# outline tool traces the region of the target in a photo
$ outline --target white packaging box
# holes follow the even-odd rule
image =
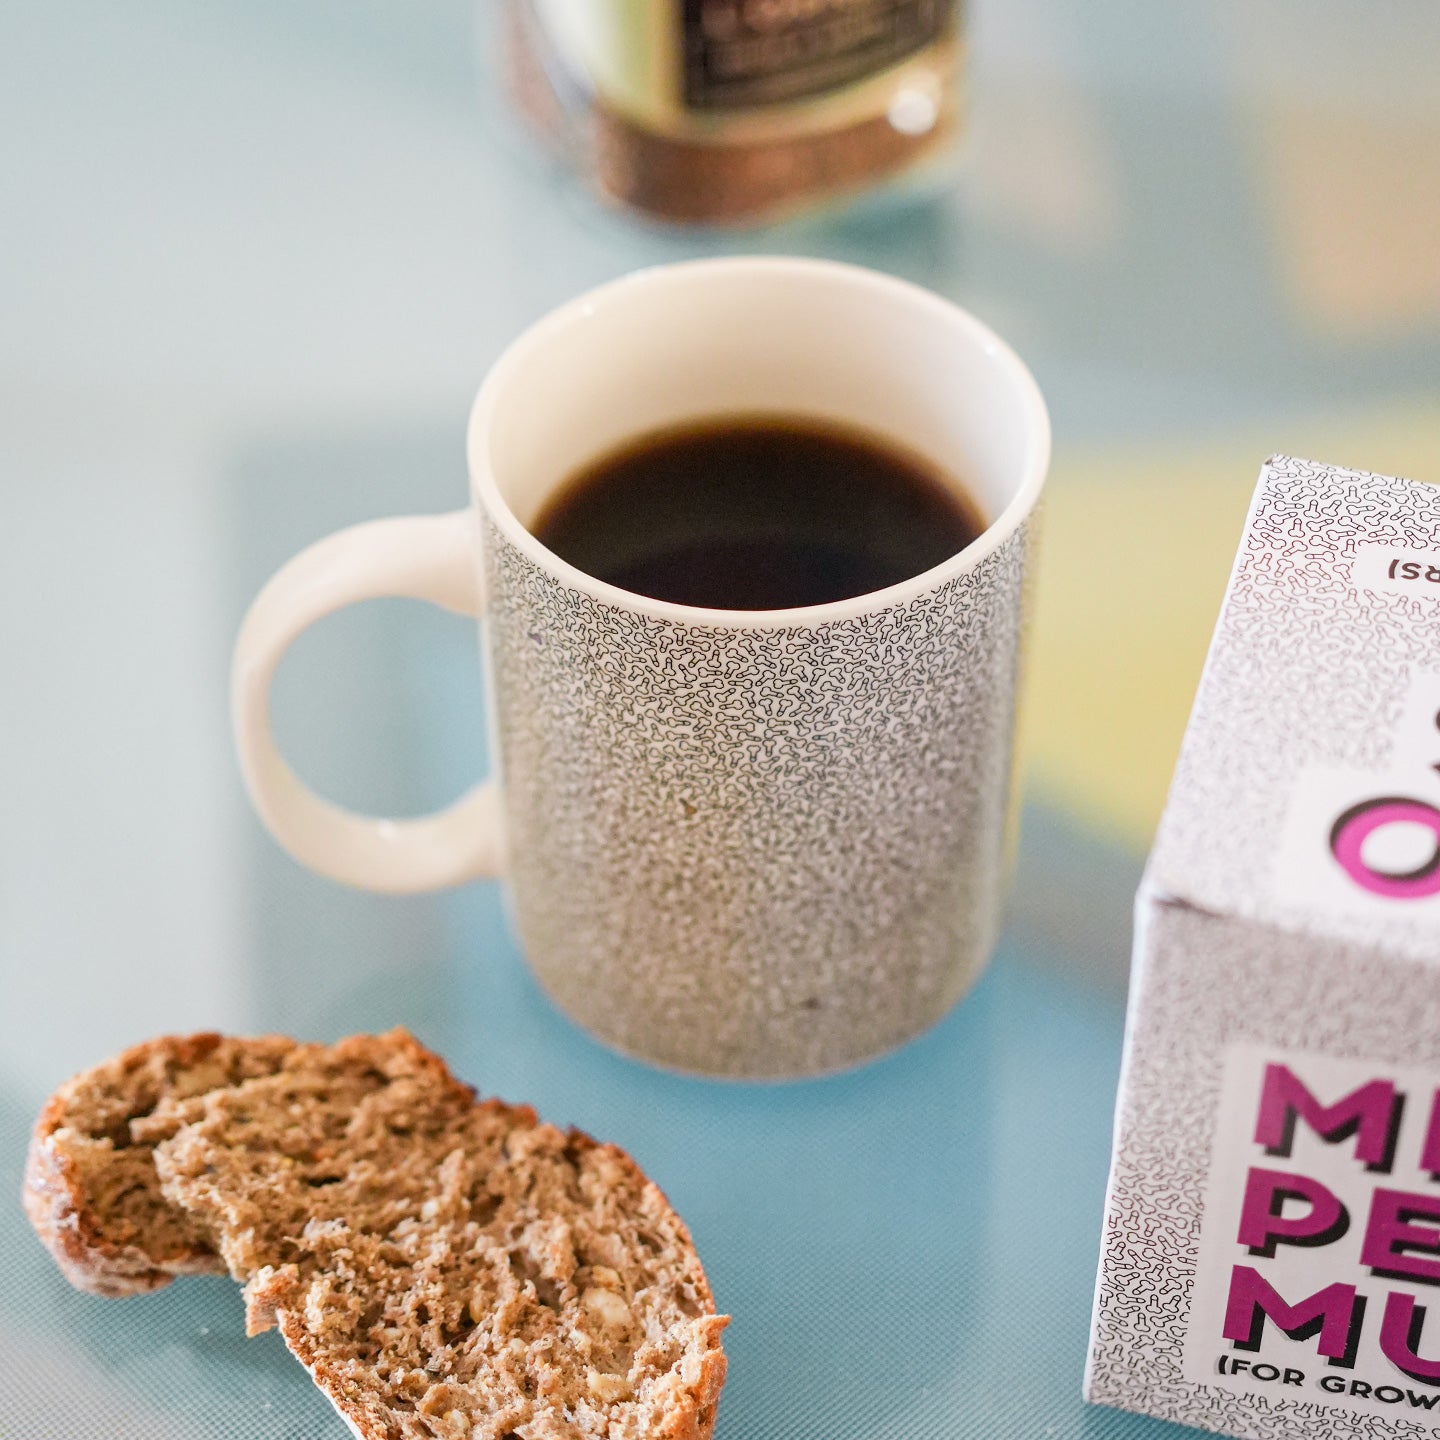
[[[1089,1400],[1254,1440],[1440,1436],[1440,488],[1277,456],[1263,468],[1149,865],[1139,894],[1131,990],[1086,1385]]]

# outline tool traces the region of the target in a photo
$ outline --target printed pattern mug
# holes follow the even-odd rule
[[[1049,460],[1045,404],[1025,367],[995,335],[953,304],[907,283],[851,266],[800,258],[702,260],[644,271],[596,290],[549,314],[510,346],[481,386],[469,428],[472,504],[454,514],[372,521],[323,540],[282,568],[256,600],[238,639],[232,684],[242,771],[257,809],[280,843],[310,868],[354,885],[400,893],[503,875],[528,963],[559,1008],[611,1046],[659,1065],[716,1075],[781,1078],[841,1069],[898,1045],[941,1017],[981,973],[997,935],[1013,834],[1013,725],[1036,504]],[[675,605],[626,592],[577,570],[541,545],[527,529],[557,487],[595,458],[645,433],[700,417],[804,415],[864,427],[929,460],[979,507],[987,528],[967,549],[912,579],[854,599],[800,609],[744,612]],[[435,817],[401,821],[351,815],[310,792],[281,759],[269,728],[269,681],[288,644],[315,619],[360,599],[398,594],[481,616],[496,777]]]

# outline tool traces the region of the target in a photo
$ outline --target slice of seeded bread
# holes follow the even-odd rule
[[[178,1275],[226,1271],[203,1224],[163,1198],[150,1144],[134,1141],[129,1124],[162,1104],[275,1071],[295,1044],[284,1037],[232,1039],[210,1033],[148,1041],[65,1083],[46,1104],[33,1131],[23,1185],[23,1204],[34,1228],[74,1286],[104,1296],[134,1295],[162,1287]]]
[[[165,1095],[129,1124],[132,1143],[150,1153],[166,1199],[180,1209],[244,1284],[251,1333],[274,1324],[361,1440],[581,1440],[709,1440],[725,1368],[713,1298],[687,1231],[661,1193],[620,1149],[538,1123],[533,1110],[476,1099],[405,1032],[291,1049],[273,1071],[227,1086]]]
[[[556,1440],[591,1436],[622,1440],[701,1440],[711,1434],[725,1364],[711,1292],[687,1231],[661,1193],[621,1150],[538,1122],[531,1109],[475,1100],[428,1052],[393,1035],[298,1049],[277,1074],[159,1108],[145,1123],[166,1195],[202,1221],[245,1290],[251,1331],[277,1323],[287,1343],[363,1440]]]

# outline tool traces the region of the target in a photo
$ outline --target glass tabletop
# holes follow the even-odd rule
[[[0,1436],[339,1438],[344,1428],[273,1335],[247,1342],[229,1282],[195,1281],[128,1303],[71,1293],[13,1203],[34,1111],[65,1076],[151,1034],[209,1028],[326,1038],[405,1023],[476,1085],[626,1146],[689,1221],[730,1326],[721,1440],[1162,1436],[1177,1428],[1082,1404],[1080,1390],[1122,1026],[1131,903],[1257,468],[1273,450],[1440,482],[1440,10],[1422,0],[1358,9],[1339,0],[983,2],[972,8],[971,135],[953,182],[936,198],[731,235],[662,229],[601,209],[515,127],[502,101],[491,0],[141,0],[0,9],[0,994],[0,1346]],[[720,1085],[659,1074],[605,1051],[553,1012],[529,976],[491,884],[412,900],[357,894],[302,871],[270,843],[244,801],[228,735],[229,648],[245,605],[272,569],[309,541],[352,521],[464,503],[464,416],[483,371],[521,326],[577,291],[646,263],[731,251],[820,254],[877,266],[953,296],[1007,336],[1037,373],[1057,431],[1023,731],[1027,799],[1011,920],[988,976],[941,1025],[895,1055],[843,1077],[783,1086]],[[295,767],[331,796],[365,810],[414,813],[450,798],[485,769],[473,629],[413,604],[387,601],[326,620],[298,643],[276,684],[276,730]]]

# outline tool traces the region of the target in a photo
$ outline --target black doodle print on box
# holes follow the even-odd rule
[[[1440,490],[1278,456],[1263,471],[1137,910],[1136,950],[1086,1392],[1095,1401],[1253,1440],[1357,1440],[1440,1436],[1440,1416],[1424,1404],[1434,1390],[1403,1376],[1386,1388],[1384,1413],[1356,1413],[1318,1383],[1329,1371],[1313,1350],[1305,1384],[1257,1383],[1246,1393],[1185,1378],[1183,1353],[1207,1275],[1197,1279],[1217,1134],[1253,1138],[1246,1117],[1219,1109],[1226,1066],[1241,1047],[1327,1058],[1440,1074],[1440,926],[1402,904],[1358,917],[1304,910],[1276,889],[1276,864],[1297,774],[1314,765],[1385,774],[1394,761],[1396,727],[1415,674],[1440,668],[1440,604],[1425,594],[1356,584],[1355,563],[1363,545],[1433,552],[1440,547]],[[1398,1375],[1354,1372],[1373,1387]],[[1426,1353],[1440,1353],[1433,1323],[1426,1334]],[[1217,1333],[1214,1354],[1228,1350]]]

